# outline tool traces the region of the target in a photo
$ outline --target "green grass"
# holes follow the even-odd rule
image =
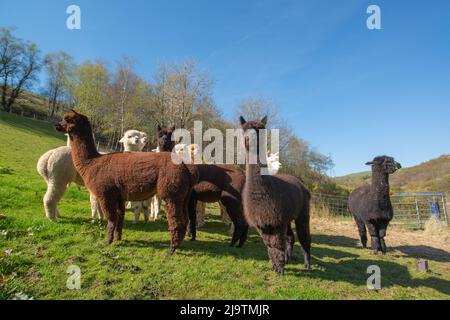
[[[206,227],[200,229],[197,242],[184,241],[181,249],[172,256],[166,256],[170,238],[165,219],[153,223],[132,225],[132,213],[127,213],[123,239],[119,244],[104,245],[105,226],[100,222],[91,223],[87,191],[71,186],[59,206],[62,216],[57,222],[50,222],[43,216],[42,197],[47,187],[34,168],[41,153],[65,143],[64,137],[56,132],[49,124],[0,112],[0,167],[5,169],[0,171],[0,299],[10,299],[20,292],[36,299],[409,299],[448,299],[450,293],[448,261],[430,261],[433,273],[423,274],[415,272],[414,257],[392,254],[375,257],[367,250],[360,250],[352,237],[329,234],[318,226],[313,227],[313,270],[304,270],[301,258],[286,267],[286,274],[282,278],[271,272],[265,248],[257,235],[253,231],[243,249],[228,247],[227,227],[219,220],[217,206],[208,206]],[[366,286],[366,268],[374,263],[382,269],[382,291],[369,291]],[[81,290],[69,290],[66,286],[68,265],[78,265],[81,269]],[[300,257],[299,248],[296,244],[296,255]]]

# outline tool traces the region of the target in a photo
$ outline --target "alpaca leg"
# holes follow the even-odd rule
[[[230,246],[234,246],[239,239],[238,247],[242,247],[245,242],[247,238],[248,230],[248,225],[243,215],[242,208],[240,201],[233,197],[227,196],[226,195],[221,197],[221,202],[223,205],[226,212],[230,218],[234,226],[234,231],[232,235],[232,239],[230,245]]]
[[[118,205],[116,201],[112,200],[107,200],[103,197],[98,199],[101,208],[103,211],[105,217],[108,221],[107,228],[107,232],[106,243],[110,244],[113,242],[115,229],[116,229],[117,221],[117,215]]]
[[[143,201],[142,203],[144,218],[144,222],[147,224],[149,221],[149,217],[150,213],[149,210],[149,206],[148,201]]]
[[[387,249],[384,238],[385,238],[387,229],[389,222],[388,220],[382,220],[380,221],[379,221],[377,229],[378,229],[379,240],[380,242],[380,248],[382,252],[382,254],[386,254],[387,250]]]
[[[136,224],[139,222],[140,211],[140,207],[139,205],[135,203],[134,206],[134,219],[133,223]]]
[[[285,258],[286,244],[286,233],[287,235],[286,225],[278,229],[274,230],[270,233],[268,233],[262,230],[261,235],[264,242],[267,248],[269,257],[272,262],[272,269],[281,276],[284,272],[284,266],[286,262]]]
[[[114,234],[114,241],[120,241],[122,237],[122,231],[124,222],[125,212],[125,202],[123,201],[119,201],[117,211],[117,219],[116,228]]]
[[[203,202],[197,201],[196,209],[197,223],[197,227],[203,227],[205,224],[205,203]]]
[[[287,237],[286,256],[286,263],[288,263],[293,257],[293,252],[295,241],[295,236],[292,229],[291,224],[290,222],[287,226]]]
[[[219,202],[221,220],[228,225],[229,225],[229,228],[228,233],[230,236],[233,235],[235,230],[234,225],[231,221],[231,220],[229,216],[226,211],[226,209],[222,202]]]
[[[51,220],[56,220],[58,213],[57,209],[57,205],[63,196],[65,192],[67,187],[67,183],[65,181],[61,182],[56,182],[50,179],[47,183],[47,190],[44,196],[43,200],[46,217]]]
[[[160,199],[158,195],[155,195],[152,199],[153,209],[153,213],[154,221],[156,221],[158,217],[159,213],[160,205]]]
[[[90,197],[91,215],[92,219],[95,220],[98,216],[100,219],[100,213],[99,206],[96,196],[91,193],[90,192]]]
[[[311,249],[311,240],[309,220],[309,212],[307,216],[302,216],[295,220],[297,235],[298,238],[302,249],[302,253],[304,258],[304,264],[305,268],[309,269],[310,267]]]
[[[196,210],[198,201],[197,200],[194,196],[191,196],[189,200],[188,207],[189,227],[189,233],[191,237],[191,241],[195,241],[196,239],[196,224],[197,226],[196,219],[197,219]]]
[[[167,255],[172,255],[179,246],[183,239],[186,233],[186,229],[187,217],[184,216],[184,211],[183,206],[186,205],[182,202],[176,202],[170,199],[164,199],[166,203],[165,209],[168,222],[169,230],[171,234],[171,241],[170,248]]]
[[[370,235],[371,235],[371,247],[373,251],[374,254],[377,255],[380,248],[380,243],[379,234],[376,226],[373,222],[369,222],[367,225],[368,230]]]
[[[358,230],[363,248],[366,248],[367,246],[367,233],[365,225],[361,218],[355,215],[354,218],[357,225]]]

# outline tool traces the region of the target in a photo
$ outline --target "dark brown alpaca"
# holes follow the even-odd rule
[[[160,152],[172,152],[173,149],[175,145],[175,143],[172,139],[172,135],[175,130],[174,126],[170,128],[166,127],[161,127],[158,123],[157,128],[157,143],[159,151]]]
[[[190,224],[189,224],[192,240],[196,239],[196,216],[197,201],[208,203],[220,202],[222,204],[234,225],[234,230],[230,246],[234,246],[239,239],[238,247],[240,247],[246,242],[248,231],[248,225],[244,217],[242,205],[242,199],[241,195],[245,181],[245,174],[238,166],[232,165],[218,165],[200,164],[196,165],[199,175],[199,181],[193,188],[189,205],[189,216]]]
[[[257,229],[263,240],[268,250],[268,254],[272,262],[273,268],[278,274],[283,274],[285,265],[292,256],[295,239],[290,222],[295,221],[296,229],[303,253],[305,267],[310,268],[310,253],[311,241],[309,221],[309,211],[310,193],[296,177],[283,174],[271,175],[261,175],[261,163],[267,163],[255,155],[259,153],[260,146],[258,137],[266,127],[267,117],[264,117],[261,121],[257,120],[247,122],[244,118],[240,116],[240,121],[245,134],[246,164],[246,179],[242,196],[245,216],[249,224]],[[256,143],[250,143],[251,133],[257,138]],[[249,160],[251,154],[257,162],[252,165]],[[266,156],[266,152],[261,152],[261,156]]]
[[[167,152],[158,153],[136,152],[113,153],[104,155],[99,154],[95,146],[89,121],[87,117],[73,111],[65,116],[62,122],[56,125],[56,129],[69,134],[72,146],[72,157],[74,165],[90,192],[97,196],[100,205],[108,221],[107,230],[107,242],[117,241],[121,239],[125,210],[125,201],[143,201],[148,199],[156,193],[166,202],[166,213],[171,234],[171,241],[169,254],[172,254],[182,241],[186,232],[188,213],[187,206],[192,187],[197,182],[198,176],[195,168],[189,168],[183,164],[177,165],[172,162],[171,154]]]

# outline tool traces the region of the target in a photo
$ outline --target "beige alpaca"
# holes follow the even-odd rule
[[[47,190],[43,199],[45,214],[48,219],[54,220],[61,214],[56,207],[63,196],[69,184],[74,183],[80,186],[84,186],[84,182],[77,172],[72,161],[70,143],[69,137],[67,140],[67,146],[56,148],[48,151],[40,157],[37,163],[37,171],[47,183]],[[94,195],[90,195],[91,211],[92,218],[103,218],[103,214]]]

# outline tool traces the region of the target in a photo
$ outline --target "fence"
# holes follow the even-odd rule
[[[448,218],[446,204],[446,194],[442,192],[429,192],[427,193],[403,194],[399,194],[391,196],[391,201],[393,206],[394,212],[393,224],[416,228],[423,228],[424,224],[433,216],[437,218],[443,223],[448,225]],[[350,215],[348,208],[348,197],[314,193],[312,195],[312,201],[314,205],[322,206],[328,209],[333,215]]]

